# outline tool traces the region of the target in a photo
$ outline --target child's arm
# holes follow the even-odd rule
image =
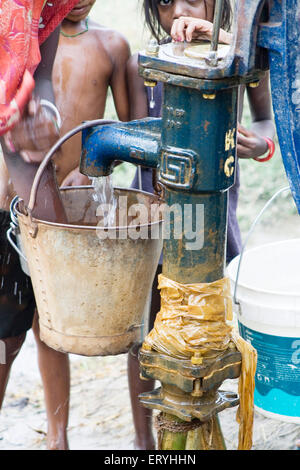
[[[238,129],[237,148],[238,157],[243,158],[252,158],[259,157],[268,151],[268,145],[264,138],[265,137],[273,140],[275,133],[275,127],[272,118],[270,89],[269,84],[269,75],[267,72],[264,77],[260,81],[260,85],[256,88],[247,87],[247,91],[252,119],[252,124],[249,131],[240,125]]]
[[[211,39],[213,31],[213,24],[210,22],[202,19],[191,17],[182,17],[174,21],[171,30],[171,36],[173,40],[178,41],[185,41],[190,42],[194,39]],[[219,43],[229,44],[231,43],[232,35],[220,28],[219,39]]]
[[[39,186],[35,209],[33,215],[44,220],[60,222],[66,222],[66,218],[57,188],[53,166],[50,162],[45,169]],[[9,174],[16,192],[24,201],[26,205],[28,204],[32,183],[39,165],[38,163],[30,163],[21,158],[18,152],[9,152],[2,140],[3,151],[5,160]],[[51,34],[51,35],[45,42],[41,51],[41,64],[39,68],[42,72],[41,82],[39,75],[35,76],[37,89],[43,98],[51,98],[52,88],[51,82],[52,68],[52,59],[54,58],[59,35],[59,28]]]
[[[59,36],[59,29],[51,35],[40,48],[41,54],[41,61],[34,75],[35,83],[34,96],[30,101],[21,120],[4,138],[9,150],[15,151],[28,150],[28,152],[20,152],[26,162],[41,161],[44,155],[41,151],[49,149],[55,142],[60,134],[56,124],[56,115],[50,110],[40,105],[40,99],[44,99],[54,103],[54,96],[51,79],[52,64],[54,60]]]
[[[130,113],[130,120],[141,119],[148,116],[147,93],[144,84],[144,80],[138,73],[138,54],[134,54],[128,61],[127,66],[127,76],[129,93]]]
[[[126,65],[130,55],[130,49],[127,41],[119,34],[116,33],[111,36],[109,46],[110,55],[113,62],[113,70],[110,82],[110,86],[112,91],[115,106],[118,117],[122,121],[129,121],[129,105],[128,90],[126,72]]]
[[[271,103],[269,84],[269,75],[267,74],[261,79],[258,88],[247,88],[247,90],[252,118],[252,123],[250,131],[239,125],[238,129],[237,148],[238,157],[243,158],[255,158],[264,154],[268,149],[268,145],[264,137],[273,139],[275,132],[275,127],[272,120]],[[171,31],[172,39],[178,41],[183,41],[185,40],[189,42],[193,39],[211,39],[213,30],[213,24],[207,21],[190,17],[181,17],[174,21]],[[226,44],[230,44],[232,35],[221,29],[220,32],[219,41]]]
[[[69,173],[61,183],[61,187],[78,186],[91,185],[91,180],[87,176],[80,173],[79,167],[77,167]]]

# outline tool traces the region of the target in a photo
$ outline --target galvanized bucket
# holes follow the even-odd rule
[[[162,248],[162,240],[158,233],[163,222],[149,223],[149,230],[157,226],[157,239],[150,238],[133,240],[126,235],[127,227],[116,227],[117,239],[102,239],[98,236],[100,231],[113,229],[98,228],[95,216],[97,205],[91,202],[92,187],[71,187],[60,190],[68,218],[69,224],[59,224],[35,219],[21,213],[16,202],[15,210],[19,221],[22,244],[28,264],[39,314],[40,334],[42,340],[49,346],[60,351],[89,356],[106,355],[113,355],[127,352],[131,345],[139,339],[142,318],[153,281]],[[130,203],[141,203],[149,206],[155,199],[152,195],[133,190],[117,189],[115,193],[128,196]],[[90,207],[86,211],[87,201]]]
[[[68,219],[68,224],[53,223],[37,219],[31,216],[42,171],[48,163],[44,160],[33,184],[27,214],[23,213],[20,201],[16,201],[14,208],[20,228],[22,246],[27,260],[38,309],[41,340],[49,346],[59,351],[88,356],[116,355],[127,352],[133,343],[140,339],[142,319],[155,274],[162,248],[162,222],[161,217],[138,227],[142,230],[147,228],[149,236],[135,239],[128,236],[128,226],[101,228],[97,226],[98,220],[96,216],[97,204],[90,195],[94,189],[90,186],[61,188],[61,195]],[[145,205],[149,210],[152,203],[160,205],[158,196],[134,190],[115,188],[116,195],[128,196],[128,207],[137,203]],[[117,236],[104,238],[104,233],[109,234],[112,229]],[[46,156],[47,161],[51,156],[51,152]],[[131,222],[130,229],[134,228]]]

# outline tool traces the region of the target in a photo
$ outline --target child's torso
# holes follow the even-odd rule
[[[111,58],[103,45],[101,34],[98,29],[93,29],[75,38],[67,38],[61,35],[53,72],[53,82],[56,104],[62,117],[62,123],[61,136],[82,122],[103,117],[109,84],[113,69],[113,64]],[[55,159],[58,183],[60,184],[70,171],[74,169],[79,163],[81,144],[81,136],[77,135],[68,141],[56,155]]]

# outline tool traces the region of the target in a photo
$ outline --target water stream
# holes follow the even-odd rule
[[[92,196],[93,200],[98,203],[97,215],[100,219],[99,224],[104,227],[110,227],[115,225],[116,223],[117,198],[114,192],[113,182],[112,179],[112,175],[108,175],[110,176],[102,177],[92,178],[92,185],[94,189]]]

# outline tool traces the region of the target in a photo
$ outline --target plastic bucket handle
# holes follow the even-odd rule
[[[236,276],[234,291],[233,298],[234,302],[236,305],[240,305],[236,297],[237,290],[240,271],[242,261],[243,257],[248,241],[256,226],[259,221],[264,213],[276,198],[282,193],[291,189],[288,185],[287,187],[282,188],[279,190],[270,198],[262,209],[257,216],[251,226],[249,231],[248,232],[241,250]]]

